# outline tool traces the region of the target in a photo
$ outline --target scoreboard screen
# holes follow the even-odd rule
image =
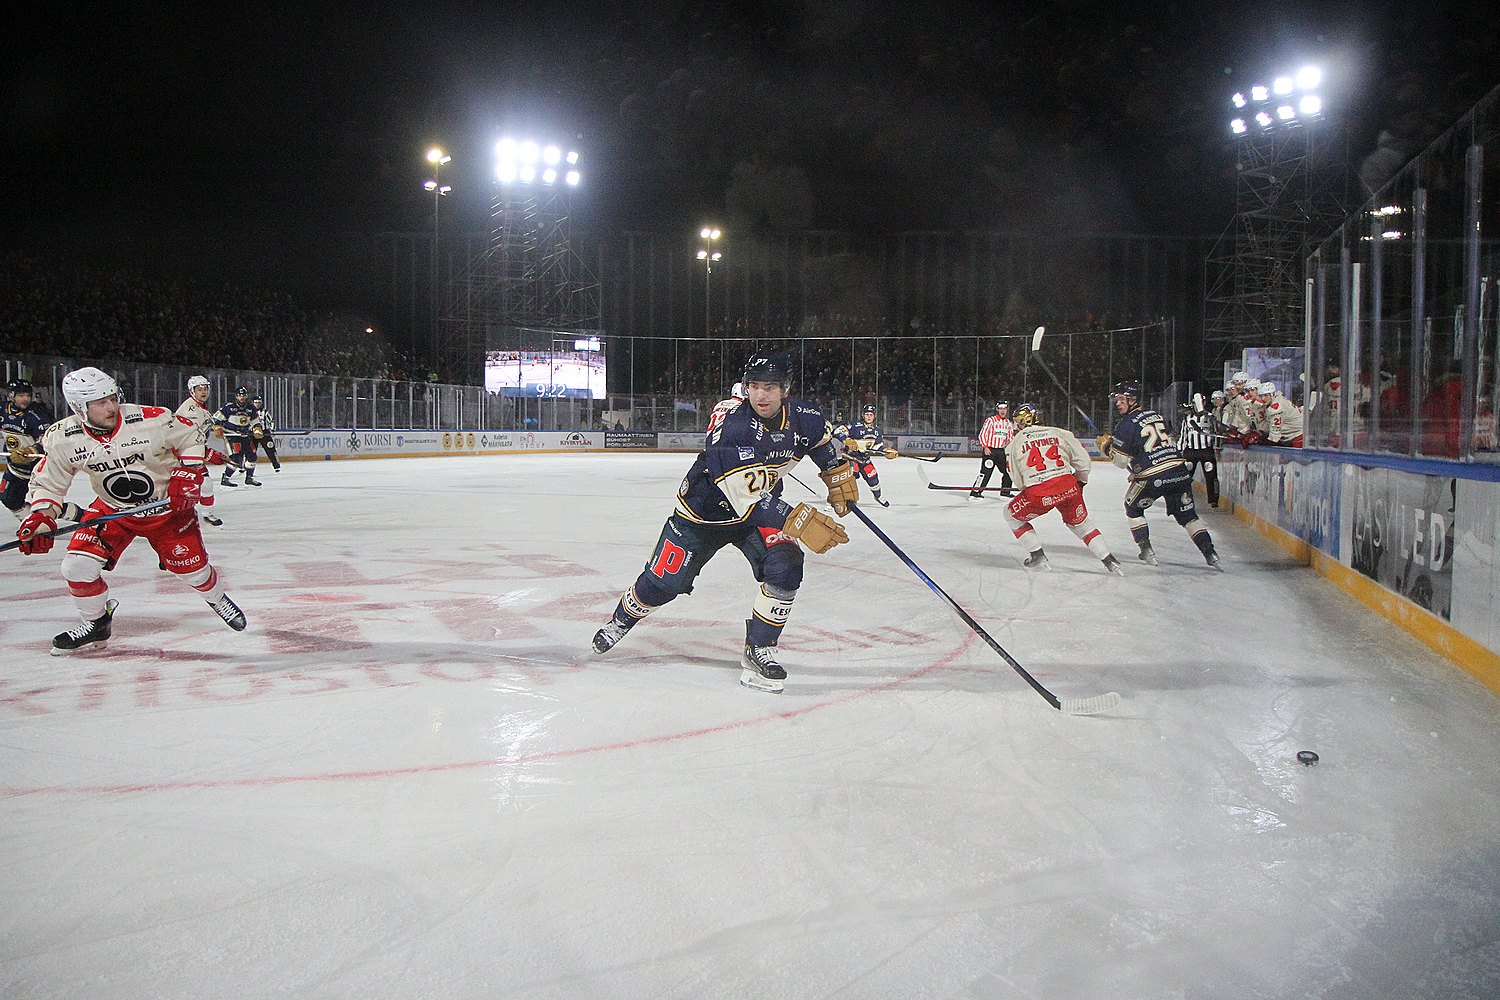
[[[574,341],[574,350],[492,350],[485,353],[485,390],[508,396],[541,398],[603,399],[605,395],[605,358],[596,337]]]

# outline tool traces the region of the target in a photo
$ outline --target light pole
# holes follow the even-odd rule
[[[451,156],[447,155],[439,147],[431,147],[426,154],[426,159],[433,169],[433,177],[424,182],[423,187],[434,195],[434,216],[431,258],[431,336],[434,353],[438,348],[438,315],[439,293],[438,289],[439,271],[438,263],[439,251],[439,220],[441,199],[451,191],[451,186],[442,184],[440,180],[441,168],[451,160]]]
[[[722,253],[713,249],[713,242],[721,237],[721,231],[717,228],[704,226],[700,231],[700,236],[704,242],[704,248],[697,250],[697,258],[705,263],[705,339],[711,339],[711,312],[710,293],[711,277],[713,264],[722,258]]]

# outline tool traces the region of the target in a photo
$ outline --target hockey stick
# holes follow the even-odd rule
[[[933,490],[956,491],[974,491],[974,487],[966,487],[954,485],[943,485],[931,483],[924,470],[918,469],[919,475],[928,489]],[[978,488],[978,492],[1006,492],[1004,487],[986,487]],[[1012,495],[1016,492],[1012,490]]]
[[[847,507],[935,593],[945,600],[970,628],[1009,664],[1024,680],[1054,708],[1068,715],[1093,715],[1110,711],[1119,705],[1121,699],[1117,691],[1091,697],[1060,699],[1039,682],[1007,651],[982,628],[977,621],[911,560],[855,503]]]
[[[920,462],[933,463],[939,462],[942,456],[934,456],[930,457],[913,455],[902,452],[898,452],[898,457],[912,459]]]
[[[1041,357],[1039,353],[1040,344],[1045,331],[1045,326],[1037,326],[1033,336],[1031,357],[1035,359],[1069,401],[1075,411],[1082,417],[1089,429],[1091,435],[1098,437],[1100,432],[1097,426],[1090,416],[1075,403],[1071,403],[1071,397],[1067,389]]]
[[[34,538],[48,537],[55,538],[70,534],[78,530],[129,516],[154,513],[168,505],[170,500],[162,499],[141,506],[89,519],[73,524],[60,527],[50,532],[40,533]],[[20,539],[0,545],[0,552],[18,548],[22,543]]]

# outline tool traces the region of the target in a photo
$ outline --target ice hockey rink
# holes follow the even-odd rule
[[[849,544],[813,556],[782,645],[786,693],[772,696],[739,686],[738,652],[755,587],[742,556],[727,548],[701,573],[696,592],[655,614],[603,658],[588,643],[648,556],[690,456],[591,454],[291,463],[259,489],[222,490],[207,545],[251,627],[232,634],[138,542],[110,578],[119,608],[106,652],[49,658],[50,636],[77,621],[51,555],[0,555],[0,997],[1010,998],[1477,997],[1500,995],[1500,703],[1479,684],[1221,511],[1204,511],[1228,572],[1215,574],[1158,505],[1149,515],[1161,567],[1137,564],[1120,505],[1124,473],[1098,464],[1085,497],[1128,577],[1110,577],[1053,515],[1038,522],[1053,569],[1028,573],[993,501],[926,490],[918,474],[966,486],[977,462],[881,462],[889,509],[863,508],[903,550],[1058,696],[1123,695],[1112,714],[1077,718],[1054,711],[852,515]]]

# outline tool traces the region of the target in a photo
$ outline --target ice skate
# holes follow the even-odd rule
[[[877,503],[878,503],[883,507],[889,507],[890,503],[882,498],[879,493],[874,493],[873,496]]]
[[[262,486],[264,484],[252,476],[247,474],[245,481],[246,485],[258,487]]]
[[[1150,543],[1141,543],[1138,559],[1148,565],[1155,566],[1159,565],[1158,560]]]
[[[108,600],[103,614],[99,617],[60,634],[54,637],[50,653],[54,656],[68,655],[84,646],[96,644],[99,649],[104,649],[112,632],[112,615],[117,606],[117,601]]]
[[[210,607],[230,628],[236,631],[242,631],[246,628],[247,620],[243,612],[227,594],[222,596],[216,601],[207,601]]]
[[[1215,548],[1211,544],[1204,554],[1207,565],[1219,572],[1223,572],[1223,568]]]
[[[1122,577],[1125,575],[1117,558],[1112,555],[1103,558],[1102,562],[1105,567],[1111,574]]]
[[[226,472],[220,479],[220,485],[225,487],[238,488],[239,484],[232,480]]]
[[[203,522],[214,527],[222,527],[223,521],[213,514],[207,512],[203,512],[202,517]]]
[[[780,693],[784,690],[782,682],[787,675],[775,658],[776,646],[754,646],[746,645],[742,657],[743,669],[739,683],[749,688],[770,693]]]
[[[1038,549],[1027,556],[1023,561],[1023,565],[1029,569],[1044,570],[1048,570],[1050,567],[1049,561],[1043,549]]]
[[[623,625],[612,617],[606,625],[595,633],[592,642],[593,649],[598,654],[602,654],[608,651],[624,637],[631,626]]]
[[[971,494],[967,499],[969,503],[980,502],[983,500],[983,496]]]

